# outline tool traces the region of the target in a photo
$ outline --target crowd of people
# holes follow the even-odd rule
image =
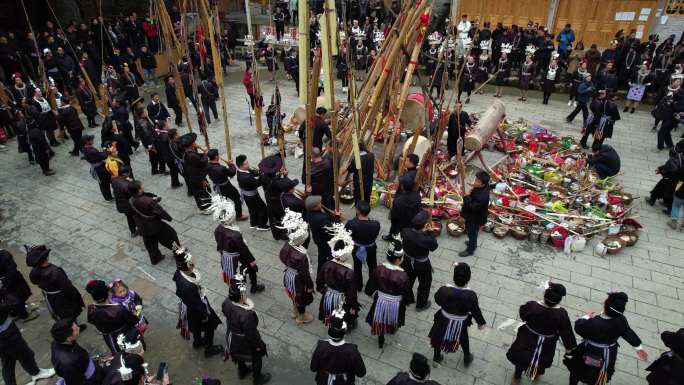
[[[409,304],[420,312],[431,308],[432,268],[430,257],[440,246],[430,231],[416,180],[419,156],[408,154],[390,212],[391,226],[381,238],[389,244],[384,262],[378,263],[377,250],[382,225],[371,217],[370,199],[375,161],[373,152],[360,145],[361,172],[351,165],[356,215],[345,222],[334,208],[334,186],[327,109],[316,109],[310,171],[303,167],[302,180],[312,175],[305,192],[296,191],[300,180],[290,178],[282,154],[274,151],[252,168],[246,154],[224,161],[217,149],[198,147],[196,133],[182,134],[171,126],[169,108],[174,111],[176,127],[183,123],[174,77],[165,79],[165,105],[153,83],[148,104],[141,100],[140,86],[154,81],[155,52],[162,49],[155,24],[134,14],[123,19],[93,19],[89,25],[70,23],[64,31],[48,22],[36,40],[28,33],[24,39],[0,37],[0,65],[13,78],[3,103],[1,125],[17,136],[18,148],[47,175],[55,174],[49,164],[60,139],[72,138],[74,157],[83,156],[102,194],[125,218],[132,237],[141,236],[152,265],[164,260],[159,244],[172,251],[177,269],[172,276],[178,298],[178,323],[181,335],[209,358],[222,353],[236,364],[239,378],[252,376],[254,384],[268,383],[272,376],[263,370],[262,360],[268,349],[259,332],[259,320],[251,295],[258,296],[266,288],[258,279],[258,261],[245,242],[238,221],[248,221],[253,231],[270,231],[275,241],[285,241],[278,256],[284,267],[283,287],[292,306],[291,318],[300,326],[318,319],[328,327],[329,339],[318,342],[309,365],[317,384],[352,384],[367,371],[357,346],[344,340],[344,335],[356,328],[361,309],[358,297],[361,291],[373,301],[365,318],[380,347],[403,326]],[[560,82],[570,83],[570,102],[575,108],[568,120],[583,112],[583,146],[593,137],[591,164],[602,178],[618,174],[620,163],[616,151],[605,143],[620,115],[614,97],[619,90],[626,90],[629,103],[622,112],[632,111],[649,91],[658,95],[654,115],[660,127],[658,148],[674,147],[670,134],[684,112],[684,93],[681,89],[683,42],[670,37],[658,46],[655,36],[642,44],[632,35],[618,35],[614,46],[601,53],[594,47],[582,53],[569,25],[555,38],[539,26],[488,29],[464,16],[453,35],[431,35],[423,61],[438,92],[456,77],[459,60],[463,68],[458,88],[467,103],[477,85],[494,78],[497,98],[517,68],[523,103],[531,85],[540,80],[546,104]],[[64,270],[50,262],[47,245],[26,245],[30,281],[41,289],[53,320],[51,358],[54,369],[40,369],[15,323],[35,319],[35,310],[25,306],[31,291],[9,252],[0,252],[0,353],[5,384],[15,385],[14,368],[18,360],[34,381],[58,374],[65,384],[120,385],[170,382],[163,369],[150,376],[144,358],[144,334],[150,319],[143,314],[143,299],[122,281],[91,280],[84,287],[94,302],[87,306]],[[615,370],[619,338],[634,346],[640,359],[648,356],[624,315],[629,296],[622,292],[609,293],[601,310],[572,322],[560,304],[567,291],[563,285],[550,282],[541,300],[524,303],[518,312],[523,322],[506,356],[515,368],[512,384],[519,384],[523,374],[536,381],[553,362],[559,338],[567,350],[562,362],[569,368],[569,384],[609,382]],[[163,208],[160,197],[145,190],[142,180],[136,177],[129,157],[140,147],[147,153],[152,175],[169,175],[172,188],[186,187],[201,214],[211,215],[219,222],[213,233],[221,264],[201,267],[226,283],[228,296],[221,306],[222,318],[215,312],[203,289],[212,276],[203,276],[172,225],[172,216]],[[480,329],[488,325],[479,307],[477,293],[468,287],[472,272],[465,261],[453,265],[453,283],[439,288],[432,297],[439,307],[428,335],[436,367],[450,354],[462,350],[466,367],[474,360],[467,332],[474,319]],[[393,17],[378,3],[359,0],[337,13],[348,15],[350,39],[337,59],[338,78],[348,79],[347,56],[352,58],[357,75],[368,69]],[[195,82],[195,71],[205,59],[194,42],[179,66],[184,93],[208,123],[216,113],[217,88],[210,65],[206,65]],[[468,236],[462,259],[475,254],[479,229],[488,216],[490,175],[479,172],[462,208]],[[669,350],[647,368],[649,384],[681,384],[684,365],[684,329],[660,336]],[[78,344],[79,333],[87,327],[77,319],[87,307],[87,321],[97,329],[113,359],[104,365]],[[388,382],[393,385],[430,383],[430,360],[416,352],[407,369]],[[666,167],[673,215],[682,209],[681,152],[674,148],[679,168]],[[458,102],[449,123],[449,154],[453,154],[470,121]],[[74,95],[91,129],[97,125],[97,99],[106,98],[111,109],[101,122],[100,147],[87,133],[72,100]],[[290,2],[278,2],[274,20],[282,38],[280,23],[295,16]],[[222,64],[231,65],[235,40],[230,31],[221,39]],[[248,65],[243,82],[255,106],[254,77]],[[273,44],[264,47],[270,72],[278,70]],[[225,320],[227,327],[226,345],[215,343],[215,329]],[[46,84],[37,77],[39,56],[51,81]],[[307,251],[311,240],[317,251],[316,271]],[[306,311],[320,292],[317,318]],[[295,80],[294,61],[291,55],[285,69]],[[179,10],[169,7],[173,23],[180,23]],[[313,14],[322,13],[322,1],[313,1]],[[300,143],[306,143],[306,129],[299,130]]]

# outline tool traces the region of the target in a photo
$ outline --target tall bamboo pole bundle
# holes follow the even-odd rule
[[[254,75],[253,75],[255,103],[254,109],[255,115],[255,127],[260,146],[261,158],[265,158],[265,153],[263,139],[262,119],[263,107],[263,101],[260,82],[259,74],[254,46],[256,39],[252,32],[252,27],[251,12],[249,4],[249,0],[245,0],[245,7],[247,19],[248,33],[252,38],[251,53],[251,64]]]
[[[311,75],[308,86],[309,86],[308,95],[309,99],[306,104],[307,109],[306,130],[306,142],[305,146],[306,152],[306,189],[308,190],[311,186],[312,149],[313,145],[313,134],[315,122],[316,100],[317,91],[320,73],[321,64],[320,51],[316,51]]]
[[[308,101],[308,87],[307,83],[308,79],[309,59],[309,35],[310,31],[309,20],[309,7],[308,0],[298,0],[298,34],[299,40],[298,44],[299,76],[299,100],[301,105],[306,105]]]
[[[176,96],[179,102],[182,113],[184,114],[189,131],[192,132],[192,123],[188,111],[186,97],[178,69],[178,65],[183,49],[176,35],[169,15],[163,0],[155,0],[155,7],[157,14],[165,48],[165,52],[171,73],[174,79]]]
[[[331,130],[333,149],[333,178],[335,211],[339,211],[340,207],[339,176],[338,140],[337,135],[338,118],[337,109],[335,105],[334,80],[333,74],[332,55],[332,35],[333,27],[337,22],[331,10],[326,7],[324,14],[324,38],[326,51],[323,52],[323,58],[327,65],[325,69],[327,81],[330,87],[326,91],[326,98],[330,103],[332,109]],[[358,151],[358,143],[356,147]]]
[[[223,77],[223,70],[221,64],[221,58],[219,53],[215,36],[218,33],[220,37],[220,31],[214,31],[215,24],[211,20],[209,6],[206,0],[198,0],[200,15],[202,19],[206,21],[207,31],[210,40],[213,68],[215,76],[215,80],[219,89],[220,96],[222,107],[222,112],[226,150],[228,159],[232,159],[232,151],[230,139],[230,133],[225,96]]]

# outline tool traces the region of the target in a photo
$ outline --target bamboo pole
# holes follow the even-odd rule
[[[176,96],[179,102],[181,110],[185,117],[189,132],[192,132],[192,123],[188,111],[186,97],[179,72],[177,67],[183,50],[173,28],[169,15],[163,0],[156,0],[156,7],[158,15],[159,23],[163,38],[165,47],[165,52],[171,73],[174,79]]]
[[[207,0],[198,0],[201,18],[206,21],[207,29],[209,36],[211,47],[212,61],[215,78],[219,90],[222,107],[222,113],[224,129],[224,134],[228,159],[232,159],[232,151],[230,137],[230,133],[225,96],[223,77],[223,70],[221,64],[221,58],[218,49],[215,34],[220,31],[214,31],[214,23],[210,21],[210,9]]]
[[[329,87],[326,91],[326,99],[330,102],[332,110],[331,128],[331,132],[333,148],[333,177],[334,195],[335,211],[339,211],[340,207],[339,174],[339,165],[338,142],[337,134],[338,122],[337,109],[335,103],[334,84],[332,58],[332,28],[336,23],[333,13],[327,7],[324,11],[324,34],[325,45],[327,52],[323,51],[323,59],[328,65],[323,68],[327,71],[326,77]],[[358,151],[358,143],[356,147]]]
[[[263,101],[259,76],[256,57],[253,43],[257,40],[253,34],[252,27],[251,12],[249,4],[249,0],[245,0],[245,6],[247,21],[248,33],[252,38],[251,54],[252,60],[252,69],[254,74],[253,78],[254,86],[254,95],[256,100],[254,108],[255,116],[255,127],[260,146],[261,158],[265,158],[265,153],[263,139],[262,119],[263,107]]]
[[[316,98],[316,91],[318,87],[319,75],[320,77],[321,60],[319,51],[317,51],[315,55],[311,77],[308,85],[309,89],[308,95],[309,99],[306,104],[307,109],[306,132],[306,145],[305,143],[306,160],[305,164],[306,168],[306,187],[308,190],[311,186],[312,149],[313,145],[313,134],[315,122]]]
[[[333,110],[334,96],[334,82],[332,74],[332,51],[330,35],[330,21],[328,15],[329,10],[326,8],[323,15],[320,19],[321,31],[321,52],[323,75],[324,101],[324,107],[329,110]]]
[[[308,101],[308,84],[307,86],[309,63],[309,31],[309,9],[308,0],[298,0],[298,32],[299,40],[298,44],[299,56],[299,101],[301,105],[306,105]]]

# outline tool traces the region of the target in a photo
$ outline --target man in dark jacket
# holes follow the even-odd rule
[[[184,147],[183,161],[186,181],[190,186],[198,208],[201,214],[210,214],[206,209],[210,204],[211,199],[208,190],[209,186],[206,179],[207,173],[206,167],[208,162],[207,156],[198,152],[196,144],[196,134],[192,133],[184,135],[181,139],[182,144]]]
[[[170,115],[167,109],[161,101],[158,93],[154,91],[151,95],[151,100],[147,107],[148,115],[152,120],[156,122],[168,119]]]
[[[353,180],[354,198],[357,203],[361,200],[361,190],[363,190],[363,200],[369,203],[372,190],[373,177],[375,168],[375,158],[373,152],[368,152],[364,143],[359,143],[361,173],[357,170],[356,165],[354,160],[351,161],[347,172],[353,175]],[[362,184],[359,183],[360,177],[362,177]]]
[[[133,211],[129,201],[131,197],[129,190],[129,188],[133,180],[131,173],[130,167],[124,165],[119,168],[119,175],[112,178],[111,183],[117,211],[125,215],[127,220],[128,227],[132,238],[138,235],[135,221],[133,215]]]
[[[49,166],[51,149],[45,137],[45,132],[41,130],[37,124],[33,124],[28,132],[28,140],[34,155],[35,160],[40,166],[44,175],[48,176],[53,175],[56,173]]]
[[[432,303],[428,300],[432,279],[432,266],[429,257],[429,253],[435,251],[438,246],[435,236],[425,231],[429,220],[428,212],[420,210],[411,220],[411,227],[406,227],[401,230],[403,249],[405,254],[401,266],[409,277],[409,285],[410,289],[405,297],[405,301],[407,305],[415,302],[417,311],[428,309]],[[418,286],[416,296],[413,295],[413,286],[417,278]]]
[[[235,164],[231,161],[227,166],[221,164],[218,149],[210,149],[208,152],[208,163],[206,168],[209,179],[212,181],[214,192],[218,193],[227,198],[233,201],[236,214],[237,221],[245,220],[249,217],[242,214],[242,203],[240,194],[236,187],[231,183],[230,179],[236,175],[237,171]]]
[[[309,225],[309,226],[313,240],[317,247],[318,260],[317,267],[317,275],[325,262],[332,259],[331,249],[328,243],[332,238],[332,235],[325,229],[332,225],[333,220],[328,214],[322,211],[321,197],[317,195],[311,195],[305,199],[305,204],[307,212],[305,218]]]
[[[465,257],[472,256],[477,246],[477,239],[480,226],[486,223],[488,214],[489,198],[489,186],[490,177],[485,171],[481,171],[476,174],[476,178],[472,185],[473,187],[470,193],[463,198],[463,205],[461,215],[465,220],[468,238],[467,249],[459,253],[459,257]]]
[[[168,107],[174,110],[175,118],[175,124],[178,126],[182,126],[182,111],[176,93],[176,88],[175,81],[173,76],[169,76],[166,82],[165,93]]]
[[[144,73],[144,81],[146,85],[149,79],[154,83],[156,83],[155,72],[157,65],[156,60],[153,54],[148,50],[146,46],[142,46],[140,54],[140,64],[143,69]]]
[[[571,123],[579,112],[581,111],[583,115],[583,127],[586,127],[586,123],[588,115],[588,103],[590,102],[594,89],[592,82],[592,76],[589,72],[588,74],[586,74],[583,82],[578,85],[577,92],[577,105],[573,111],[567,116],[566,121],[567,123]]]
[[[319,148],[315,147],[312,150],[311,177],[311,184],[309,193],[313,195],[318,195],[322,197],[322,202],[323,206],[330,208],[334,207],[333,193],[334,185],[334,181],[332,165],[332,161],[321,156],[321,152]]]
[[[395,236],[400,233],[402,229],[411,226],[411,222],[414,217],[420,210],[421,202],[420,193],[413,190],[414,181],[410,178],[400,179],[400,186],[393,200],[390,214],[391,226],[388,235],[383,235],[382,240],[389,241]]]
[[[465,132],[467,127],[470,127],[471,123],[469,116],[466,112],[462,110],[462,105],[459,101],[454,106],[453,113],[449,116],[448,129],[447,147],[450,159],[457,154],[457,146],[459,138],[463,140],[465,139]],[[463,144],[462,144],[461,150],[463,154]]]
[[[201,100],[207,122],[209,124],[211,123],[210,112],[212,112],[215,120],[219,119],[216,105],[216,101],[219,96],[217,88],[214,84],[211,77],[210,77],[200,82],[198,88],[201,98]]]
[[[610,145],[604,144],[599,148],[595,148],[592,154],[588,156],[588,162],[597,173],[601,179],[616,175],[620,170],[621,163],[618,153]]]
[[[69,97],[62,96],[61,100],[61,105],[58,109],[58,114],[57,119],[63,129],[67,130],[73,142],[73,150],[69,153],[73,156],[78,156],[80,151],[82,132],[84,128],[82,123],[75,108],[70,105]]]
[[[131,181],[129,188],[129,193],[131,197],[129,200],[138,232],[143,238],[144,245],[149,254],[152,265],[160,262],[164,257],[159,250],[159,243],[171,250],[174,243],[180,244],[176,231],[165,221],[172,221],[171,216],[157,203],[162,199],[150,194],[145,194],[142,185],[139,181]]]

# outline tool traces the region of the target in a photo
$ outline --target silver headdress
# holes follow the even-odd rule
[[[489,40],[487,40],[480,42],[480,48],[481,50],[485,50],[489,51],[491,47],[491,39]]]
[[[139,355],[143,353],[143,345],[139,334],[135,332],[135,337],[132,342],[125,333],[123,333],[118,335],[116,341],[119,348],[127,353],[131,353]]]
[[[442,40],[442,34],[437,31],[435,31],[427,37],[430,45],[437,45],[441,44]]]
[[[181,270],[187,270],[192,264],[192,256],[187,249],[183,246],[179,244],[174,243],[172,247],[173,252],[177,267]]]
[[[303,244],[308,236],[308,223],[304,221],[300,213],[292,211],[288,208],[285,209],[285,214],[282,220],[282,227],[287,231],[290,244],[294,246],[299,246]]]
[[[537,49],[534,45],[530,44],[526,47],[525,51],[527,56],[533,56]]]
[[[501,45],[501,52],[504,53],[508,54],[511,53],[513,46],[512,44],[508,43],[504,43],[502,44]]]
[[[211,205],[207,209],[213,213],[213,218],[218,221],[222,223],[223,225],[230,226],[234,224],[236,217],[235,207],[233,202],[219,194],[211,194]]]
[[[558,59],[560,55],[559,54],[558,52],[553,52],[551,58],[553,59],[551,60],[555,60]]]
[[[325,229],[333,236],[328,242],[334,260],[342,264],[347,265],[350,258],[351,258],[354,246],[354,242],[350,231],[345,228],[345,223],[334,223]],[[342,247],[337,249],[334,248],[339,242],[342,242]]]
[[[470,38],[464,38],[463,40],[462,38],[462,43],[464,51],[464,56],[465,54],[465,52],[472,48],[472,39]]]

